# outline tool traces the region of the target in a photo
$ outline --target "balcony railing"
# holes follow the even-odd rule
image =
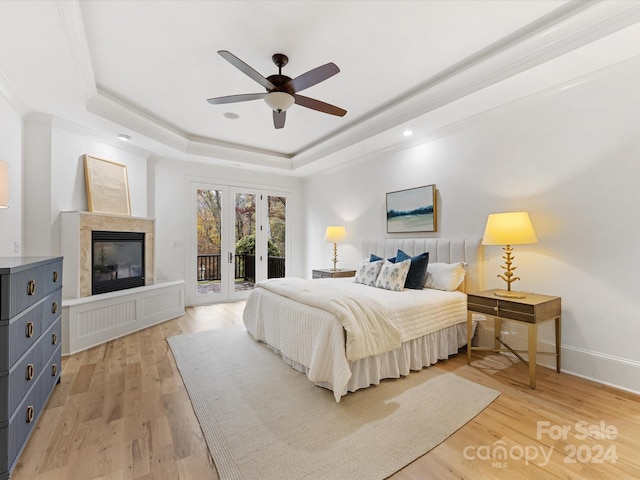
[[[198,281],[221,281],[221,254],[199,254],[197,260],[197,275]],[[235,279],[255,282],[255,255],[235,255]],[[285,276],[285,258],[268,256],[268,278],[281,278]]]

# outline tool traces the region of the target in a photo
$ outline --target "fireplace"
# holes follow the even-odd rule
[[[91,258],[92,272],[91,291],[92,295],[137,287],[145,285],[145,233],[137,232],[111,231],[95,231],[91,231]]]

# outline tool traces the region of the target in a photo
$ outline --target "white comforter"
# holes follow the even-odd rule
[[[301,303],[327,311],[339,319],[346,332],[346,359],[353,361],[387,352],[399,348],[401,343],[399,330],[390,322],[382,304],[375,299],[353,290],[346,291],[342,289],[330,288],[329,282],[316,281],[297,278],[278,278],[257,283],[256,288],[263,288]]]
[[[347,386],[352,376],[352,366],[355,362],[347,359],[345,352],[345,329],[335,315],[326,310],[295,301],[259,286],[249,295],[243,315],[244,325],[254,338],[265,343],[281,354],[287,363],[304,372],[311,381],[332,388],[336,402],[347,393]],[[366,297],[383,306],[389,323],[396,327],[403,343],[466,321],[466,295],[461,292],[446,292],[430,289],[393,292],[355,283],[352,278],[337,279],[322,279],[312,280],[321,288],[334,288],[348,294],[354,294],[361,298]]]

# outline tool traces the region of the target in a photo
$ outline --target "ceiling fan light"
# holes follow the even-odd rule
[[[272,92],[267,94],[264,98],[265,101],[269,106],[272,110],[280,112],[285,111],[294,104],[295,100],[293,96],[287,93],[283,92]]]

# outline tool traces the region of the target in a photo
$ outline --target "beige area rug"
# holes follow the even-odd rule
[[[256,341],[242,328],[234,327],[167,338],[174,355],[221,480],[367,480],[384,479],[435,447],[479,413],[498,396],[499,392],[468,381],[434,366],[396,380],[384,380],[382,384],[345,395],[338,404],[329,390],[316,386],[303,375],[283,363],[281,358]]]

